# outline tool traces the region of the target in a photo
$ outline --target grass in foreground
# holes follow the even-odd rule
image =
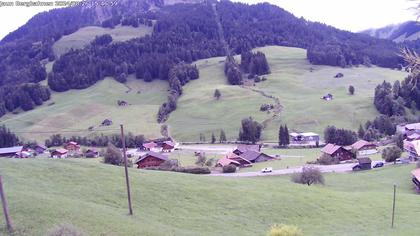
[[[310,187],[291,183],[288,176],[253,178],[226,178],[188,175],[176,173],[130,170],[134,212],[134,216],[128,217],[123,168],[111,166],[83,159],[63,160],[33,159],[22,160],[10,159],[0,159],[0,172],[3,176],[11,214],[18,230],[16,235],[44,235],[50,228],[63,223],[70,223],[90,235],[260,235],[264,235],[272,224],[281,223],[298,225],[306,235],[416,235],[420,230],[417,218],[420,213],[420,197],[413,192],[409,173],[414,167],[413,165],[390,167],[372,171],[347,174],[326,174],[326,185]],[[390,216],[392,204],[392,183],[398,183],[396,218],[396,229],[390,229]],[[4,232],[4,219],[0,216],[0,232]]]

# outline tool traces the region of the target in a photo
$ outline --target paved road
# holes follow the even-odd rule
[[[178,149],[182,150],[197,151],[203,151],[207,153],[220,154],[225,154],[229,152],[234,150],[237,146],[236,144],[222,144],[218,145],[204,144],[194,144],[192,145],[180,145],[179,144]]]
[[[295,167],[293,168],[274,170],[270,173],[253,172],[231,173],[227,174],[223,173],[220,173],[210,174],[210,176],[233,177],[247,177],[268,176],[272,176],[283,175],[292,174],[296,172],[300,172],[302,169],[302,167]],[[332,172],[341,173],[348,172],[352,171],[352,167],[356,165],[358,163],[351,163],[349,164],[327,165],[329,166],[322,165],[305,165],[315,167],[320,169],[320,171],[325,173]],[[379,162],[382,162],[380,161],[372,161],[372,166]]]

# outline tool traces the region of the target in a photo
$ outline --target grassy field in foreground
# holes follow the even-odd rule
[[[90,235],[242,235],[247,236],[264,235],[271,225],[277,223],[295,224],[302,228],[306,235],[416,235],[420,230],[417,218],[420,213],[419,195],[414,194],[409,174],[415,165],[391,167],[365,172],[346,174],[326,174],[326,185],[310,187],[291,183],[288,176],[251,178],[228,178],[188,175],[176,173],[145,171],[130,169],[134,214],[131,218],[127,214],[123,168],[111,166],[82,159],[57,160],[45,159],[0,159],[0,172],[3,176],[11,214],[17,229],[17,235],[41,236],[57,224],[70,223]],[[396,206],[396,229],[390,229],[390,215],[392,204],[392,186],[395,182],[399,185]],[[3,217],[0,217],[0,234],[5,233]]]
[[[54,43],[53,48],[54,53],[58,57],[66,53],[71,49],[80,49],[84,47],[90,43],[97,36],[108,34],[112,36],[113,42],[117,42],[126,41],[135,38],[144,37],[144,36],[152,33],[152,27],[141,25],[137,28],[129,26],[125,26],[118,25],[114,29],[92,26],[84,27],[69,35],[63,36],[61,39]]]
[[[156,115],[161,104],[165,101],[168,87],[167,82],[158,80],[148,83],[130,77],[126,85],[119,83],[112,79],[108,78],[101,81],[89,88],[82,90],[73,90],[61,93],[52,93],[52,99],[42,106],[28,112],[23,112],[17,115],[9,114],[1,118],[1,123],[4,124],[20,136],[27,139],[36,139],[41,142],[52,134],[41,132],[52,131],[68,136],[75,135],[91,135],[96,132],[68,132],[68,130],[77,130],[81,129],[86,130],[91,126],[98,127],[104,119],[112,119],[113,125],[105,129],[118,129],[120,124],[124,124],[127,131],[130,131],[137,134],[144,134],[150,137],[160,137],[160,126],[156,121]],[[123,100],[132,105],[120,108],[117,104],[117,100]],[[53,105],[47,105],[53,103]]]
[[[385,68],[372,67],[346,68],[310,65],[306,58],[306,50],[295,48],[273,46],[255,49],[266,54],[272,73],[267,76],[268,80],[257,84],[254,88],[279,98],[284,108],[280,116],[273,121],[263,133],[263,140],[276,141],[280,124],[288,124],[290,130],[322,132],[327,125],[336,125],[337,127],[357,129],[360,123],[364,123],[379,115],[373,105],[373,95],[375,86],[385,80],[391,82],[402,79],[408,74]],[[249,90],[234,86],[227,85],[223,72],[224,58],[214,58],[197,62],[200,72],[200,79],[189,83],[184,88],[184,95],[180,98],[177,109],[171,116],[168,122],[173,130],[172,134],[177,138],[186,141],[197,140],[200,133],[205,133],[208,140],[213,131],[217,137],[222,127],[225,131],[229,139],[237,139],[241,119],[251,116],[261,122],[271,115],[258,111],[262,103],[273,103],[273,101]],[[333,93],[335,100],[328,102],[324,101],[319,98],[328,93]],[[213,94],[215,89],[219,89],[222,94],[221,101],[214,101]],[[349,85],[353,85],[356,91],[354,96],[350,96],[347,90]],[[344,74],[344,78],[333,78],[339,72]],[[314,71],[310,72],[311,67]]]

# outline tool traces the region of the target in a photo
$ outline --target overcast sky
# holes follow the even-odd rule
[[[414,4],[406,0],[234,0],[248,3],[269,2],[277,5],[289,11],[299,17],[303,16],[306,19],[321,22],[343,29],[355,32],[370,28],[376,28],[392,24],[416,19],[412,10],[408,10]],[[24,24],[33,16],[39,12],[45,11],[52,8],[44,7],[16,7],[0,7],[0,39],[10,32],[15,30],[20,26]],[[0,0],[0,5],[5,2],[13,0]]]

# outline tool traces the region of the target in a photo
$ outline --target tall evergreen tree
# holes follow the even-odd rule
[[[281,124],[279,130],[279,134],[278,138],[279,140],[278,142],[279,146],[284,146],[284,129],[282,125]]]
[[[222,143],[226,142],[227,141],[225,131],[222,129],[220,132],[219,142]]]
[[[362,125],[360,124],[358,131],[358,137],[362,139],[363,139],[365,135],[365,131]]]
[[[211,142],[213,145],[216,141],[216,139],[214,133],[212,133],[211,138]]]
[[[284,141],[285,139],[284,143],[286,147],[287,146],[290,144],[290,140],[289,133],[287,125],[285,125],[284,132]]]

